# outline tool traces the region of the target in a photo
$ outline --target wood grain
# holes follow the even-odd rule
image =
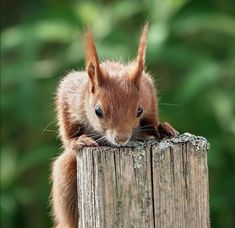
[[[209,145],[205,138],[186,133],[172,139],[165,139],[160,142],[155,140],[151,140],[146,142],[135,142],[130,144],[125,147],[113,148],[109,147],[89,148],[85,148],[77,153],[77,174],[78,190],[79,228],[93,228],[113,227],[136,228],[140,227],[175,228],[210,228],[209,215],[207,153]]]

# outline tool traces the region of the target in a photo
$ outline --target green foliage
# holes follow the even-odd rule
[[[2,8],[1,51],[1,201],[1,227],[51,227],[49,202],[50,180],[49,182],[50,165],[54,157],[60,153],[60,144],[57,137],[54,108],[54,95],[57,84],[64,74],[72,69],[79,69],[83,68],[82,32],[88,24],[95,34],[99,55],[103,58],[121,59],[125,61],[135,57],[140,29],[147,19],[150,23],[147,56],[147,68],[154,76],[160,96],[160,109],[161,119],[169,121],[181,132],[187,131],[206,137],[212,145],[209,154],[211,227],[235,227],[234,213],[235,209],[235,167],[235,64],[235,9],[233,0],[218,1],[158,0],[136,1],[132,0],[110,1],[61,1],[43,0],[29,2],[25,0],[13,3],[5,1]]]

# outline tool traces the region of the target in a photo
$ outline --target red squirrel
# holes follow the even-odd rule
[[[124,145],[131,140],[142,139],[146,139],[151,136],[158,138],[162,138],[166,136],[174,136],[178,133],[169,123],[160,123],[159,119],[157,101],[154,84],[149,74],[144,71],[147,30],[147,23],[143,29],[140,39],[137,57],[135,61],[125,64],[119,62],[107,61],[100,62],[97,53],[92,33],[89,30],[85,35],[85,49],[86,71],[74,71],[65,76],[61,82],[57,91],[56,104],[59,129],[60,136],[63,143],[64,151],[53,163],[52,172],[52,205],[55,224],[56,228],[77,228],[78,220],[76,176],[76,151],[86,146],[96,146],[107,144],[119,146]]]

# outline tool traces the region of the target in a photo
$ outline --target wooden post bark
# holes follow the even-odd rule
[[[160,228],[206,228],[210,227],[209,215],[208,192],[208,181],[207,152],[209,148],[209,144],[205,138],[186,133],[174,138],[160,141],[152,140],[145,142],[135,142],[125,147],[113,148],[109,147],[89,148],[85,148],[77,154],[77,163],[78,201],[79,219],[78,224],[79,228],[110,228],[114,227],[133,228],[153,227]]]

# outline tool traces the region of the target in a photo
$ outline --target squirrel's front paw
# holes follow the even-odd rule
[[[70,143],[70,148],[71,148],[76,151],[85,147],[94,147],[99,146],[97,142],[93,139],[89,137],[86,135],[81,135],[81,136],[77,138],[72,140]]]
[[[169,123],[165,122],[162,123],[160,123],[158,127],[158,131],[159,131],[160,138],[163,138],[168,136],[173,137],[177,136],[180,133],[172,127]]]

